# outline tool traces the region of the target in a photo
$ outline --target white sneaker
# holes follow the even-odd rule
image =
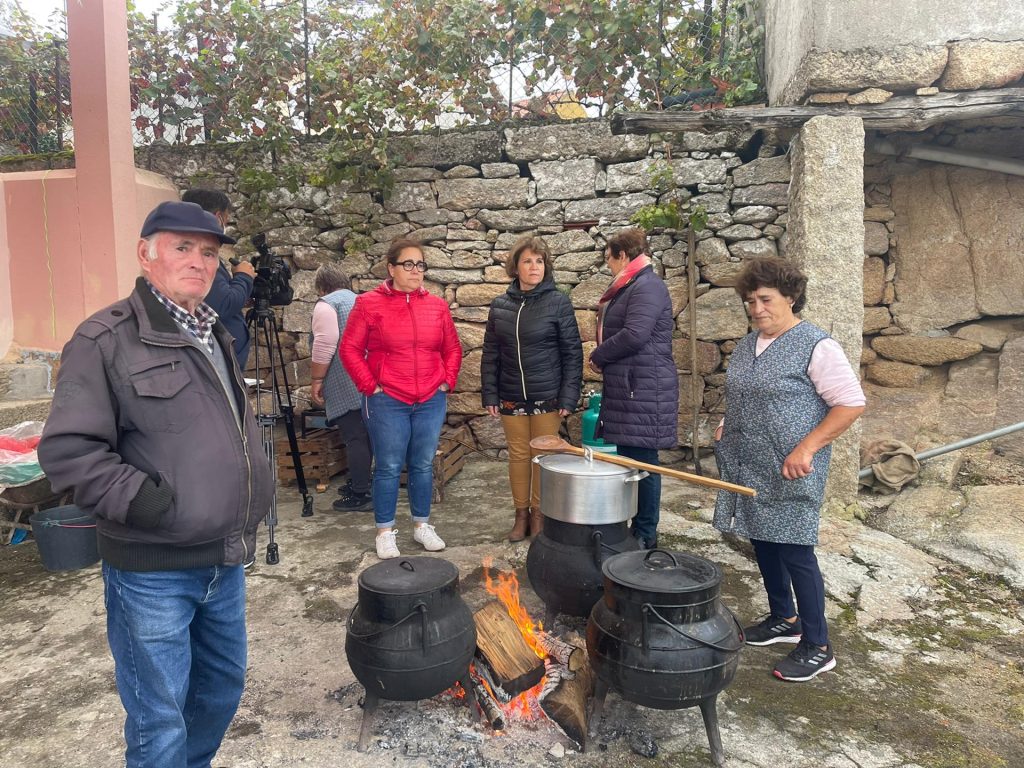
[[[377,534],[375,540],[377,556],[381,560],[396,558],[400,556],[400,552],[397,546],[395,529],[383,531]]]
[[[440,551],[445,549],[446,544],[436,532],[434,526],[426,524],[415,527],[413,539],[422,544],[427,551]]]

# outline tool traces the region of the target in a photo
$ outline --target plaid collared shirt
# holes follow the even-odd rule
[[[209,353],[213,355],[215,342],[213,334],[213,327],[219,316],[212,308],[202,302],[198,305],[194,314],[190,313],[161,293],[153,284],[146,280],[147,285],[155,297],[168,311],[171,316],[180,327],[203,344]]]

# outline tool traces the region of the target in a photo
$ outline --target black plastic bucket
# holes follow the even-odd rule
[[[96,520],[93,514],[86,512],[73,504],[44,510],[32,515],[30,521],[44,567],[50,571],[66,571],[84,568],[100,560],[97,548]]]

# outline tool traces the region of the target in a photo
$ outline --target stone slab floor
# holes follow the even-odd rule
[[[969,560],[927,551],[853,519],[825,524],[820,551],[839,669],[808,684],[783,684],[769,672],[781,650],[746,648],[734,684],[718,699],[722,733],[729,768],[955,768],[1016,768],[1024,765],[1024,615],[1019,584],[972,568]],[[258,564],[248,577],[250,645],[249,677],[240,710],[213,765],[234,768],[379,766],[509,768],[526,765],[605,766],[708,766],[710,757],[698,710],[663,712],[641,709],[610,696],[596,745],[580,755],[546,722],[514,722],[500,735],[470,722],[466,711],[445,695],[417,704],[385,703],[378,714],[373,742],[365,755],[353,750],[361,716],[360,693],[344,656],[345,619],[356,600],[356,574],[374,562],[372,514],[332,512],[333,489],[316,497],[316,516],[302,519],[294,491],[280,491],[280,565]],[[120,765],[122,716],[104,635],[104,613],[99,566],[64,575],[44,572],[33,543],[0,549],[0,623],[3,639],[0,663],[0,750],[4,768],[89,768]],[[443,555],[459,566],[465,599],[474,607],[488,599],[481,586],[482,559],[490,557],[498,569],[516,569],[525,586],[526,543],[511,545],[502,540],[511,520],[504,464],[480,459],[470,462],[449,486],[446,501],[435,508],[434,521],[450,547]],[[756,568],[743,542],[726,542],[709,524],[713,494],[696,487],[665,481],[662,546],[695,552],[718,562],[724,570],[723,600],[744,622],[759,616],[764,601]],[[411,540],[411,525],[399,519],[399,542],[406,554],[422,554]],[[886,505],[867,498],[863,516],[870,522]],[[542,606],[527,585],[523,599],[538,617]],[[560,622],[557,628],[582,630],[582,622]]]

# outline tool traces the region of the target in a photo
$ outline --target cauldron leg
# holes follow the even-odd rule
[[[605,700],[608,690],[608,684],[599,678],[595,681],[595,690],[588,731],[590,738],[597,735],[598,726],[602,717]]]
[[[480,710],[477,704],[475,693],[471,680],[470,673],[468,671],[460,678],[459,682],[465,693],[466,699],[468,703],[473,720],[476,724],[480,722]]]
[[[717,695],[703,699],[699,704],[709,743],[713,764],[719,768],[725,765],[725,758],[720,735],[716,707]]]
[[[367,749],[372,727],[373,718],[379,703],[379,698],[376,694],[366,691],[363,707],[363,714],[357,748],[357,752],[365,752]]]

